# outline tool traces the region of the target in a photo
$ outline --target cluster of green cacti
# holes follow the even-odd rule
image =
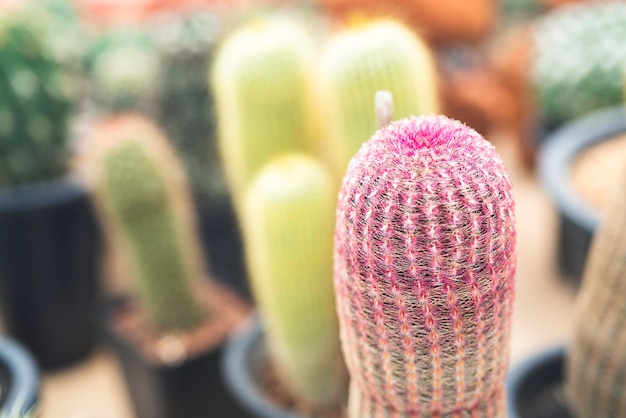
[[[211,10],[201,10],[179,14],[174,14],[163,16],[152,24],[149,29],[153,36],[163,72],[160,88],[160,97],[157,103],[156,118],[162,122],[162,126],[184,162],[188,177],[191,183],[197,200],[206,208],[211,208],[214,214],[218,214],[227,208],[229,198],[218,149],[213,112],[213,99],[206,78],[206,69],[212,57],[216,42],[226,24],[227,17]]]
[[[502,3],[502,20],[503,26],[507,27],[522,22],[526,22],[538,16],[542,11],[542,6],[539,0],[504,0]]]
[[[349,28],[331,38],[322,53],[320,60],[318,89],[320,108],[327,131],[324,136],[327,151],[339,178],[343,176],[349,161],[363,143],[373,135],[377,128],[374,113],[373,99],[376,92],[382,90],[390,91],[394,98],[394,114],[397,120],[408,116],[437,112],[439,107],[437,89],[437,76],[434,60],[427,45],[407,28],[393,21],[382,21]]]
[[[120,116],[101,123],[89,141],[89,153],[85,161],[85,166],[93,183],[95,198],[101,217],[107,226],[110,243],[123,246],[131,270],[136,274],[140,299],[154,327],[163,332],[189,329],[198,324],[204,313],[196,292],[202,273],[202,269],[185,176],[165,137],[148,121],[136,116]]]
[[[293,390],[318,405],[338,404],[345,398],[346,377],[340,349],[332,281],[332,247],[337,185],[337,176],[311,155],[320,152],[331,160],[338,174],[342,175],[353,152],[375,132],[374,93],[386,88],[397,95],[398,114],[405,115],[433,112],[438,108],[436,78],[433,60],[425,45],[401,25],[390,22],[376,23],[342,34],[331,40],[321,59],[317,54],[316,46],[302,25],[290,19],[256,21],[237,31],[226,40],[216,58],[210,78],[214,90],[218,120],[220,148],[242,227],[252,288],[266,329],[272,358]],[[322,90],[316,97],[314,89]]]
[[[623,41],[626,36],[626,3],[618,1],[592,2],[568,6],[555,10],[541,20],[534,30],[535,48],[535,56],[532,71],[532,80],[544,121],[550,125],[558,124],[606,106],[616,105],[622,102],[623,71],[626,60],[626,45]]]
[[[301,394],[317,405],[332,405],[341,403],[345,398],[347,386],[347,373],[342,361],[332,279],[332,249],[336,201],[334,181],[328,169],[315,158],[301,154],[285,154],[266,165],[252,182],[245,196],[242,219],[250,274],[258,308],[263,319],[273,360],[294,391]]]
[[[17,185],[56,178],[65,174],[69,155],[68,135],[70,118],[78,100],[78,86],[74,78],[75,69],[73,59],[76,55],[75,44],[64,41],[55,35],[53,18],[43,9],[33,6],[25,6],[0,14],[0,60],[2,67],[0,74],[0,118],[0,185]]]
[[[626,399],[624,395],[626,380],[626,329],[623,324],[626,311],[626,269],[626,224],[626,176],[623,176],[620,187],[614,191],[612,203],[603,217],[601,224],[594,238],[582,285],[577,302],[572,345],[568,353],[567,370],[567,385],[572,407],[578,417],[611,418],[626,417]]]
[[[149,114],[154,112],[155,101],[159,98],[158,92],[161,86],[161,68],[158,55],[153,41],[148,33],[140,30],[122,29],[106,33],[94,44],[87,63],[90,80],[90,94],[98,106],[114,113],[126,111],[141,111]]]

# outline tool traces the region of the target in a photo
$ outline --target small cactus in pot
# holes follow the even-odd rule
[[[334,226],[335,186],[329,171],[320,161],[303,154],[285,154],[273,160],[258,173],[246,193],[243,208],[242,221],[249,271],[255,298],[265,327],[270,355],[280,374],[295,394],[320,408],[336,407],[344,402],[347,389],[347,374],[342,361],[332,279],[332,247]]]
[[[301,24],[285,17],[273,17],[252,22],[231,34],[224,42],[216,56],[210,72],[210,81],[215,97],[220,152],[235,206],[239,206],[246,187],[261,168],[279,153],[306,151],[315,142],[314,109],[312,82],[315,53],[314,43]]]
[[[396,118],[437,112],[439,108],[437,72],[433,56],[424,41],[402,24],[389,20],[375,20],[362,22],[341,31],[330,38],[321,54],[318,72],[318,100],[320,113],[324,115],[326,130],[324,137],[326,149],[338,178],[343,176],[349,160],[364,142],[371,137],[376,130],[374,112],[371,103],[375,93],[380,90],[389,90],[394,96]]]
[[[341,188],[337,210],[334,277],[343,351],[351,378],[349,412],[350,418],[444,416],[506,417],[504,383],[507,370],[515,269],[515,225],[513,196],[506,168],[492,145],[473,130],[443,116],[420,116],[395,122],[377,132],[351,160]]]
[[[572,410],[580,417],[611,418],[626,417],[626,401],[624,397],[624,384],[626,377],[626,334],[623,325],[623,320],[626,309],[626,264],[626,199],[624,194],[626,182],[626,176],[622,176],[620,187],[615,189],[612,201],[594,237],[581,288],[577,300],[573,339],[567,353],[566,386]]]
[[[124,249],[129,275],[136,277],[140,303],[149,323],[157,330],[165,333],[189,330],[197,326],[208,313],[198,295],[198,290],[202,289],[203,267],[195,234],[195,221],[192,214],[191,201],[183,170],[163,134],[148,120],[138,116],[122,115],[106,120],[96,127],[88,141],[89,148],[82,161],[88,179],[93,188],[95,200],[111,243]]]

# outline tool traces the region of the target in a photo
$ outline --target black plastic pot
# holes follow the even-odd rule
[[[33,357],[21,345],[10,339],[5,337],[0,337],[0,416],[5,417],[21,417],[29,411],[34,408],[39,398],[40,382],[39,373]]]
[[[110,325],[113,312],[125,304],[125,300],[117,300],[106,303],[101,314],[103,330],[108,341],[119,359],[135,413],[137,418],[168,418],[247,417],[236,401],[231,397],[223,382],[220,370],[220,361],[222,353],[222,347],[185,359],[182,363],[172,364],[155,363],[144,357],[136,346],[111,329]]]
[[[569,170],[573,160],[588,147],[626,131],[626,110],[620,106],[601,111],[565,125],[552,134],[541,151],[539,163],[540,178],[555,204],[559,213],[558,260],[560,272],[579,284],[583,273],[585,262],[593,234],[599,222],[599,214],[584,201],[575,191],[571,183]]]
[[[261,324],[256,316],[252,316],[229,340],[224,353],[222,371],[226,383],[232,394],[249,413],[248,417],[259,418],[300,418],[299,416],[283,410],[274,404],[264,395],[257,382],[263,360],[266,356],[263,341],[263,332]]]
[[[563,346],[539,354],[519,364],[510,371],[507,380],[508,404],[508,418],[574,418],[568,407],[563,389],[565,350]]]
[[[97,292],[98,278],[98,263],[101,243],[98,227],[86,191],[77,180],[68,177],[61,180],[22,187],[18,189],[0,189],[0,305],[6,328],[10,334],[25,345],[34,355],[42,368],[48,369],[66,366],[82,359],[90,354],[95,344],[95,325],[92,320],[92,302]]]

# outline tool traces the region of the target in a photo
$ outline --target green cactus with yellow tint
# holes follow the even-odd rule
[[[413,115],[436,113],[439,108],[437,77],[434,59],[427,45],[415,34],[399,23],[389,20],[361,22],[334,35],[327,43],[320,60],[318,83],[319,107],[324,116],[324,126],[328,129],[323,137],[328,141],[327,148],[338,178],[342,178],[349,161],[363,143],[369,139],[377,129],[373,103],[375,92],[382,90],[390,91],[394,99],[394,115],[397,120]]]
[[[268,344],[272,359],[291,388],[301,396],[319,406],[337,405],[346,398],[347,376],[341,353],[332,277],[333,264],[332,253],[336,199],[334,181],[327,168],[311,157],[300,154],[286,154],[270,162],[256,177],[245,195],[242,220],[250,274],[256,302],[266,329]]]
[[[277,17],[253,22],[239,29],[228,37],[215,58],[210,77],[215,99],[219,137],[219,145],[230,188],[237,206],[245,188],[259,169],[277,154],[294,151],[303,151],[313,144],[316,137],[313,120],[314,108],[312,78],[314,66],[315,47],[307,32],[295,21]]]
[[[196,295],[203,269],[198,248],[198,239],[195,235],[189,192],[183,170],[169,146],[167,140],[151,122],[138,116],[120,116],[106,121],[97,128],[89,142],[90,153],[85,165],[90,172],[98,208],[103,218],[112,243],[123,246],[129,267],[136,276],[140,302],[153,326],[164,333],[191,329],[202,320],[204,312]]]

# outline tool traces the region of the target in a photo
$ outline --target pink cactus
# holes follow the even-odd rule
[[[352,378],[349,409],[351,418],[387,417],[506,417],[504,379],[508,365],[510,322],[514,292],[515,256],[514,201],[506,168],[492,145],[473,130],[443,116],[421,116],[396,122],[380,130],[363,146],[349,164],[339,196],[335,242],[335,283],[344,355]]]

